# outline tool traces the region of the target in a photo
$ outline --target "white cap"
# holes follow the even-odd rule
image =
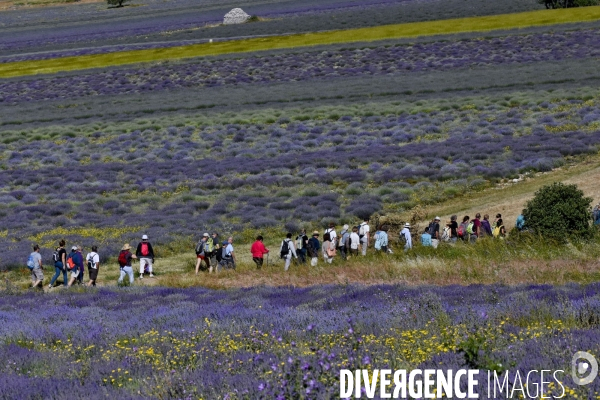
[[[407,228],[411,227],[410,226],[410,223],[406,222],[408,223],[405,223],[404,227]]]
[[[344,230],[348,230],[349,229],[349,225],[347,224],[346,223],[343,227]]]
[[[208,233],[204,233],[203,236],[204,237],[209,237],[209,234]]]
[[[441,219],[438,215],[437,217],[436,215],[435,220],[441,220]]]
[[[142,240],[148,240],[148,237],[145,233],[142,237]]]
[[[72,246],[71,250],[74,251],[76,251],[78,249],[77,246]]]

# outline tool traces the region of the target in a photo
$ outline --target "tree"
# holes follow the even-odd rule
[[[114,5],[118,7],[123,7],[123,3],[130,1],[128,0],[107,0],[107,3],[110,5]]]
[[[600,4],[600,0],[538,0],[538,4],[544,4],[547,9],[568,8],[576,7],[593,6]]]
[[[522,212],[525,219],[525,227],[531,231],[542,236],[563,241],[570,238],[585,237],[591,235],[591,219],[590,208],[592,199],[584,196],[583,192],[574,185],[567,185],[555,182],[551,185],[544,186],[536,192],[533,199],[527,202],[526,207]]]

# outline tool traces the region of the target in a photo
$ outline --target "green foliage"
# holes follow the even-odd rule
[[[526,203],[526,207],[523,211],[526,227],[535,233],[546,237],[561,240],[578,237],[585,237],[591,234],[590,222],[591,218],[589,211],[592,199],[584,196],[583,192],[574,185],[567,185],[556,182],[551,185],[544,186],[536,192],[534,198]]]
[[[130,1],[128,0],[107,0],[107,4],[110,5],[116,6],[118,7],[122,7],[123,5],[123,3]]]

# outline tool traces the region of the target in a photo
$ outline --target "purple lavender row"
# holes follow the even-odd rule
[[[205,221],[212,226],[240,230],[248,226],[260,228],[286,225],[294,221],[312,221],[353,216],[380,211],[385,203],[410,208],[412,195],[437,185],[460,188],[529,171],[548,171],[562,164],[564,157],[597,152],[600,141],[600,107],[597,103],[565,102],[558,104],[544,104],[506,110],[495,106],[469,111],[454,110],[384,117],[365,117],[341,116],[338,120],[293,122],[285,118],[270,124],[243,124],[149,128],[125,134],[94,133],[89,137],[68,138],[58,143],[49,140],[19,141],[0,145],[2,157],[0,225],[11,232],[6,239],[7,256],[2,258],[0,266],[19,259],[16,255],[30,244],[22,239],[57,226],[147,226],[152,237],[170,238],[169,227],[177,226],[177,232],[186,235],[197,234],[197,220]],[[387,189],[380,195],[363,193],[366,181]],[[115,240],[102,244],[105,248],[118,249],[119,243]],[[370,163],[369,168],[359,168],[366,153]],[[280,195],[267,195],[282,189],[289,188]],[[332,185],[345,188],[331,193]],[[240,188],[252,193],[240,194]]]
[[[206,87],[278,82],[301,81],[349,76],[391,75],[420,71],[438,71],[481,66],[592,58],[600,55],[600,31],[595,29],[568,32],[537,34],[488,39],[475,39],[449,42],[443,41],[421,44],[319,52],[313,51],[262,57],[258,56],[223,60],[168,63],[125,69],[117,69],[99,73],[85,73],[81,75],[5,82],[0,84],[0,102],[11,103],[100,95],[112,95],[126,93],[141,93],[189,87]]]
[[[600,332],[593,322],[599,315],[600,286],[594,284],[584,287],[578,285],[510,287],[504,285],[428,288],[388,285],[370,286],[319,286],[308,288],[277,288],[265,287],[241,290],[211,291],[206,289],[140,288],[127,290],[101,289],[92,293],[49,294],[42,297],[29,294],[0,296],[0,333],[4,339],[0,346],[0,393],[7,399],[29,399],[33,386],[38,397],[54,399],[83,398],[95,400],[113,396],[120,399],[164,398],[238,398],[229,394],[241,394],[250,399],[325,399],[339,397],[339,369],[394,368],[473,369],[475,364],[482,371],[476,390],[483,398],[488,384],[487,368],[497,367],[499,376],[513,382],[515,371],[528,378],[528,389],[539,386],[543,377],[527,371],[546,369],[567,371],[573,354],[582,348],[596,355],[600,349]],[[560,374],[561,383],[577,398],[594,398],[600,387],[599,381],[579,388],[568,373]],[[407,351],[407,341],[418,341],[422,359]],[[386,338],[392,339],[396,349],[406,350],[404,355],[392,352]],[[476,348],[478,357],[474,361],[466,353]],[[561,394],[560,387],[552,393],[558,398]],[[512,398],[503,394],[493,398],[506,399]]]

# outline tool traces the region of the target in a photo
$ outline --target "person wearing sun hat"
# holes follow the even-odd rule
[[[438,245],[439,245],[440,233],[439,234],[440,226],[439,224],[441,219],[439,216],[436,216],[433,221],[429,226],[429,233],[431,236],[431,244],[434,249],[437,249]]]
[[[401,242],[404,241],[404,251],[407,251],[412,248],[412,239],[410,229],[410,222],[409,224],[408,222],[404,224],[404,228],[400,231],[400,238]]]
[[[131,253],[129,243],[125,243],[122,248],[119,254],[118,260],[120,267],[120,276],[118,280],[118,284],[121,285],[125,276],[128,275],[130,284],[134,284],[134,275],[132,265],[132,259],[136,259],[137,257]]]
[[[140,279],[142,279],[147,266],[148,268],[149,276],[154,278],[153,271],[154,255],[153,248],[148,239],[148,237],[145,233],[142,237],[142,241],[138,245],[136,251],[136,257],[139,258],[140,266]]]
[[[319,233],[318,231],[314,231],[311,238],[308,240],[307,249],[308,255],[311,259],[311,266],[315,267],[316,266],[317,266],[319,251],[321,247],[318,237],[319,237]]]

